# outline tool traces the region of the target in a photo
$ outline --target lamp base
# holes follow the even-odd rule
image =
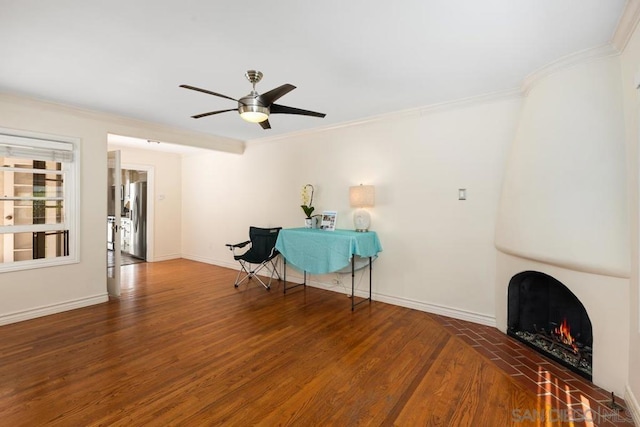
[[[364,209],[360,208],[355,211],[354,216],[354,225],[355,231],[360,232],[367,232],[369,228],[370,224],[370,214]]]

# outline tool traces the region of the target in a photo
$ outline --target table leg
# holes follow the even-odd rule
[[[371,301],[372,293],[372,264],[373,258],[371,257],[369,257],[369,274],[370,278],[369,289],[369,301]]]
[[[355,277],[355,255],[352,255],[351,260],[352,258],[351,267],[351,276],[352,286],[351,303],[352,301],[351,307],[351,311],[354,311],[355,303],[354,305],[355,297],[354,281]]]
[[[286,294],[287,290],[288,290],[301,286],[305,286],[306,288],[306,270],[304,273],[304,282],[300,284],[296,284],[292,286],[287,287],[286,276],[286,267],[287,263],[286,262],[286,258],[283,257],[284,263],[284,270],[283,274],[284,280],[283,289],[283,293]]]
[[[352,256],[352,273],[351,271],[352,286],[351,303],[352,301],[351,311],[354,311],[355,306],[367,301],[371,302],[372,298],[372,265],[373,257],[369,257],[369,297],[364,299],[355,304],[355,257],[356,256]]]

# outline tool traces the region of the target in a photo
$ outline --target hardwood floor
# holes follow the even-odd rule
[[[289,425],[312,426],[390,425],[407,426],[442,425],[461,426],[553,425],[523,415],[543,413],[549,402],[543,397],[523,386],[443,325],[439,316],[373,301],[350,312],[350,301],[345,295],[313,288],[297,289],[284,296],[278,283],[269,291],[252,283],[236,289],[232,286],[236,271],[185,260],[123,266],[123,297],[108,303],[0,327],[0,425],[14,426],[155,425],[231,425]]]

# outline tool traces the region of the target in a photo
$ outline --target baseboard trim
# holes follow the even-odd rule
[[[633,392],[628,384],[627,384],[625,388],[625,395],[624,397],[627,408],[631,414],[633,420],[636,425],[640,426],[640,406]]]
[[[430,313],[453,318],[493,327],[497,327],[496,317],[447,306],[408,299],[380,294],[375,294],[375,300],[387,303]]]
[[[40,307],[23,311],[15,312],[3,315],[0,315],[0,325],[6,325],[49,315],[98,304],[109,301],[107,293],[93,296],[64,302]]]
[[[372,292],[372,300],[430,313],[493,327],[497,327],[496,319],[492,316],[451,307],[404,298],[396,297],[374,292]],[[308,280],[307,285],[335,292],[345,293],[350,296],[351,290],[350,283],[341,285],[329,284],[323,282]],[[357,297],[368,298],[368,290],[359,289],[355,289],[354,293]]]
[[[493,327],[497,327],[496,318],[492,316],[437,304],[428,303],[410,299],[391,296],[373,292],[372,297],[373,300],[444,316],[475,323]],[[328,283],[311,279],[315,276],[307,276],[307,285],[318,288],[348,295],[351,295],[351,283]],[[234,262],[230,262],[208,259],[196,256],[183,255],[183,258],[238,270],[238,264]],[[298,283],[303,283],[303,277],[296,271],[288,268],[287,281]],[[357,297],[368,298],[368,290],[359,289],[355,289],[354,293]]]
[[[235,270],[239,270],[239,266],[238,262],[232,261],[221,261],[213,259],[192,255],[188,255],[184,254],[180,257],[190,260],[214,265]]]
[[[238,262],[234,261],[223,261],[196,256],[188,255],[183,255],[182,258],[214,265],[221,267],[227,268],[238,271],[240,270]],[[287,281],[297,283],[303,283],[303,277],[292,273],[293,269],[287,268]],[[308,284],[310,283],[308,279]]]
[[[149,262],[158,262],[171,260],[183,258],[181,254],[168,254],[170,255],[155,256],[150,260],[146,260]]]

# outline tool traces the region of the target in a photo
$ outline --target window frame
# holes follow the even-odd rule
[[[56,257],[7,262],[0,262],[0,273],[79,263],[80,259],[80,165],[80,138],[9,129],[0,127],[0,144],[6,144],[45,149],[54,149],[64,147],[71,147],[72,159],[68,161],[61,161],[64,180],[63,194],[62,198],[65,211],[63,222],[59,224],[41,224],[0,226],[0,231],[5,232],[9,229],[13,234],[27,232],[68,230],[69,238],[68,242],[69,254]]]

